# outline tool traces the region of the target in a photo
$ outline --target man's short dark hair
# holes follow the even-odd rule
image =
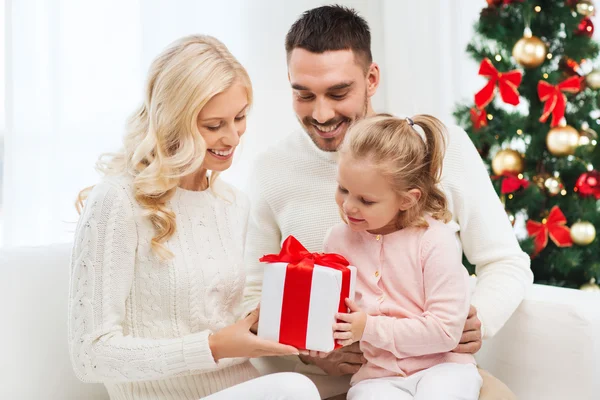
[[[293,50],[299,48],[318,54],[328,51],[347,50],[352,50],[358,62],[363,63],[366,71],[372,62],[370,29],[365,19],[360,16],[354,9],[338,5],[328,5],[306,11],[292,26],[287,34],[285,43],[288,60]]]

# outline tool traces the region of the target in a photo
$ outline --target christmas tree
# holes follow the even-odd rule
[[[480,66],[479,73],[488,81],[468,104],[459,105],[454,114],[458,122],[468,133],[488,167],[493,184],[505,207],[507,216],[514,225],[516,219],[522,248],[530,254],[535,282],[550,285],[597,290],[596,281],[600,281],[600,241],[595,235],[600,226],[600,149],[597,132],[600,127],[600,69],[593,69],[600,48],[592,38],[594,27],[592,19],[596,8],[591,0],[488,0],[475,27],[475,34],[466,51]]]

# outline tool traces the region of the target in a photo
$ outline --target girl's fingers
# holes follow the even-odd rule
[[[341,339],[345,340],[353,338],[352,337],[352,332],[347,331],[341,332],[340,333],[339,331],[334,333],[334,339]]]
[[[345,322],[353,322],[353,317],[351,314],[341,313],[337,313],[335,318]]]
[[[333,326],[333,330],[336,331],[350,331],[352,325],[348,323],[334,323]]]
[[[337,343],[341,345],[342,346],[348,346],[355,342],[351,339],[347,339],[349,340],[337,340]]]
[[[346,304],[352,313],[353,312],[357,312],[361,311],[354,301],[348,298],[346,300]]]

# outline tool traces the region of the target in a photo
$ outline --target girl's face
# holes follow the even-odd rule
[[[389,183],[372,163],[366,160],[357,160],[348,155],[343,155],[339,161],[337,181],[338,185],[336,196],[336,201],[343,213],[351,229],[355,231],[379,231],[391,224],[394,225],[397,215],[400,210],[399,198]]]
[[[407,209],[411,206],[412,202],[408,200],[411,196],[404,200],[400,197],[374,164],[368,160],[358,160],[348,155],[342,155],[339,161],[337,178],[338,186],[336,193],[336,201],[343,213],[351,229],[355,231],[366,231],[377,234],[386,234],[397,230],[396,221],[399,212]]]
[[[246,128],[246,115],[248,104],[248,97],[246,89],[242,84],[237,83],[225,91],[213,97],[201,110],[198,117],[198,128],[207,146],[207,150],[202,168],[208,170],[222,172],[231,166],[234,153]]]

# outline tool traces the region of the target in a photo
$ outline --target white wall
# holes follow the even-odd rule
[[[430,113],[451,122],[454,106],[457,101],[471,98],[483,81],[477,78],[478,65],[467,57],[465,49],[473,33],[472,27],[485,3],[480,0],[463,0],[456,2],[443,0],[409,1],[382,0],[382,19],[384,43],[383,50],[385,54],[384,85],[386,89],[385,103],[388,112],[404,115],[411,115],[419,113]]]

